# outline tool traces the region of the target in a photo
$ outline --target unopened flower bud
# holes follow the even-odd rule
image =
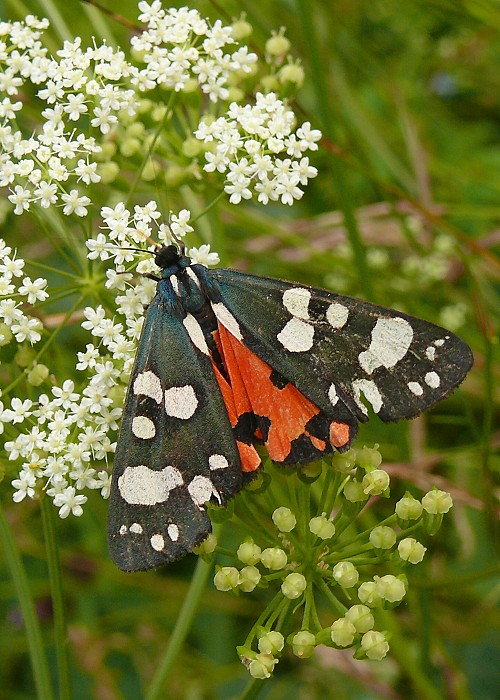
[[[255,658],[249,663],[248,668],[250,674],[253,678],[260,679],[266,679],[270,678],[274,670],[274,666],[278,663],[278,659],[273,658],[271,655],[262,653],[256,654]]]
[[[282,584],[281,589],[284,596],[292,600],[300,597],[308,585],[306,579],[301,573],[292,573],[287,575]]]
[[[238,585],[240,589],[244,592],[249,592],[253,591],[260,581],[261,575],[258,569],[254,566],[245,566],[240,570],[239,574],[239,581]]]
[[[364,634],[361,640],[361,647],[368,659],[381,661],[386,656],[389,650],[389,644],[383,633],[374,630],[370,630]]]
[[[239,560],[243,563],[249,565],[253,565],[260,561],[261,557],[261,548],[252,541],[244,541],[239,547],[237,551],[237,555]]]
[[[399,555],[403,560],[413,564],[419,563],[423,560],[426,550],[424,546],[414,538],[409,537],[400,541],[398,545],[398,551]]]
[[[361,604],[357,604],[348,609],[344,617],[355,626],[356,631],[362,633],[366,632],[372,628],[374,624],[374,618],[370,610],[367,606]]]
[[[416,520],[421,516],[423,508],[422,504],[416,499],[408,493],[396,503],[395,510],[396,515],[403,521],[410,520]]]
[[[374,580],[375,580],[379,594],[383,599],[391,603],[400,602],[406,594],[406,589],[404,581],[390,574],[380,577],[374,575]]]
[[[371,532],[369,538],[370,542],[375,548],[382,549],[389,549],[394,546],[396,539],[396,534],[392,528],[388,526],[376,526]]]
[[[356,629],[352,622],[351,622],[345,618],[340,618],[333,623],[331,627],[331,638],[335,645],[342,647],[347,647],[353,644],[356,633]]]
[[[315,635],[308,631],[304,630],[295,634],[292,641],[292,648],[295,655],[300,658],[310,658],[313,654],[316,643],[315,642]]]
[[[379,592],[376,581],[368,581],[362,583],[359,587],[357,592],[359,600],[364,604],[372,608],[380,607],[382,605],[383,599]]]
[[[422,505],[426,512],[430,514],[444,514],[448,512],[453,505],[451,494],[447,492],[438,489],[434,489],[425,494],[422,500]]]
[[[335,526],[332,521],[326,518],[326,514],[324,512],[321,516],[317,516],[312,518],[309,522],[309,528],[311,533],[324,540],[329,539],[335,534]]]
[[[27,379],[28,383],[34,386],[40,386],[47,378],[49,374],[49,370],[47,366],[42,364],[37,364],[27,373]]]
[[[258,641],[258,648],[261,653],[270,654],[275,654],[281,652],[284,646],[285,641],[283,636],[280,632],[276,631],[268,631],[261,636]]]
[[[384,470],[376,469],[365,474],[362,481],[363,489],[364,493],[371,496],[382,495],[389,488],[390,482],[389,475]]]
[[[356,462],[359,466],[368,471],[377,469],[380,465],[382,461],[382,456],[378,449],[378,445],[371,447],[365,445],[361,448],[358,448],[356,454]]]
[[[333,577],[342,588],[350,588],[356,585],[359,579],[359,573],[353,564],[347,560],[336,564],[333,569],[332,572]]]
[[[269,569],[273,570],[277,570],[282,569],[286,566],[287,562],[287,556],[283,549],[276,547],[272,548],[268,548],[263,551],[261,557],[261,561],[264,566]]]
[[[289,508],[284,507],[280,507],[275,509],[272,515],[272,519],[277,528],[281,532],[289,532],[295,528],[296,522],[296,517]]]
[[[217,537],[213,533],[209,533],[207,537],[200,545],[193,549],[193,552],[199,555],[207,555],[212,553],[215,549],[217,545]]]
[[[352,480],[345,484],[343,491],[345,498],[349,501],[353,503],[363,502],[367,500],[367,496],[364,491],[364,488],[362,483],[356,480]]]
[[[221,591],[228,591],[237,588],[239,580],[239,573],[236,568],[227,566],[228,567],[223,567],[214,575],[214,584],[217,589]]]

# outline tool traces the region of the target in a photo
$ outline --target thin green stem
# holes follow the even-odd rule
[[[55,700],[50,678],[44,647],[42,633],[29,587],[28,578],[6,517],[0,500],[0,539],[3,545],[5,557],[14,585],[23,617],[30,654],[32,668],[38,700]]]
[[[41,502],[41,511],[49,574],[53,615],[54,619],[54,636],[58,666],[59,700],[72,700],[68,641],[65,615],[61,569],[58,545],[54,525],[54,508],[49,498],[43,498]]]
[[[238,700],[255,700],[258,696],[262,688],[266,681],[260,679],[252,678],[249,682],[247,686]]]
[[[157,700],[165,697],[165,685],[176,659],[180,652],[198,607],[212,567],[212,559],[208,563],[199,557],[189,588],[180,612],[164,657],[160,661],[159,665],[151,683],[150,687],[145,696],[145,700]]]
[[[330,105],[331,90],[326,79],[328,72],[318,50],[318,38],[315,25],[315,13],[311,12],[311,6],[308,0],[297,0],[297,4],[306,45],[309,49],[312,79],[318,106],[318,114],[324,133],[334,142],[335,136],[332,126],[335,122]],[[345,181],[346,172],[343,163],[335,157],[331,161],[332,174],[334,178],[339,202],[343,215],[348,238],[353,251],[360,287],[365,297],[373,300],[373,292],[370,274],[366,258],[366,251],[355,216],[353,203],[350,196],[350,190]]]

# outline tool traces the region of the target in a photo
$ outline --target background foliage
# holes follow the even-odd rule
[[[266,698],[451,698],[493,700],[499,688],[498,629],[494,484],[499,434],[494,418],[498,376],[495,327],[498,308],[500,157],[499,5],[485,0],[416,0],[410,4],[389,0],[273,0],[269,2],[192,2],[202,15],[229,20],[244,11],[254,28],[251,46],[259,54],[271,31],[285,25],[294,56],[301,58],[307,76],[296,107],[322,131],[325,138],[313,160],[321,175],[311,182],[303,199],[292,207],[233,206],[223,202],[199,229],[221,255],[223,265],[326,287],[400,309],[450,327],[471,344],[476,366],[460,390],[429,414],[409,424],[385,425],[375,421],[361,430],[360,443],[378,442],[399,495],[409,482],[427,490],[433,483],[453,493],[456,506],[431,544],[432,554],[410,573],[409,599],[386,623],[393,633],[390,656],[379,664],[352,661],[351,654],[327,650],[308,661],[282,660],[273,679],[259,689]],[[164,652],[189,585],[194,556],[156,572],[123,575],[108,559],[105,540],[106,504],[95,494],[83,518],[53,522],[60,550],[74,698],[129,699],[142,697]],[[170,677],[166,698],[239,698],[249,680],[234,651],[264,604],[259,599],[219,593],[209,585]],[[2,502],[28,577],[54,678],[56,674],[51,594],[43,527],[51,526],[35,502],[11,504],[9,483],[3,483]],[[18,700],[35,697],[24,625],[17,600],[18,590],[3,559],[0,564],[0,696]],[[103,35],[125,45],[130,30],[116,19],[75,0],[34,2],[28,4],[0,1],[1,18],[20,19],[28,12],[51,18],[54,50],[61,43],[62,19],[85,40]],[[22,258],[43,261],[54,255],[49,244],[25,217],[17,218],[3,208],[0,236],[19,247]],[[84,347],[77,322],[60,337],[58,363],[70,373],[76,348]],[[103,1],[102,6],[135,22],[136,3]],[[173,188],[165,194],[170,209],[182,207],[183,197]],[[236,535],[226,523],[224,541],[234,544]],[[65,309],[54,307],[47,311],[55,315]]]

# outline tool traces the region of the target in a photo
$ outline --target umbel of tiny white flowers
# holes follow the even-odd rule
[[[274,597],[248,635],[244,645],[238,647],[239,656],[253,677],[263,679],[270,678],[285,648],[301,659],[310,658],[319,643],[341,649],[352,648],[356,659],[382,660],[389,651],[390,634],[377,628],[378,609],[393,609],[403,601],[409,585],[404,570],[423,560],[426,549],[415,537],[435,533],[436,522],[451,506],[450,494],[434,489],[419,500],[408,493],[396,504],[395,512],[368,530],[356,524],[370,496],[388,496],[390,478],[380,465],[382,460],[378,447],[365,447],[333,456],[333,472],[315,472],[319,487],[323,479],[324,494],[318,501],[324,509],[316,515],[307,508],[298,511],[283,505],[276,507],[270,517],[265,511],[265,502],[259,497],[251,501],[252,520],[246,523],[249,534],[234,553],[239,565],[217,567],[213,583],[218,590],[240,594],[260,589],[262,594],[267,589]],[[328,602],[333,620],[326,628],[319,623],[318,599]],[[202,556],[217,549],[215,539],[213,536],[197,550]],[[297,483],[291,484],[292,477],[287,477],[287,490],[308,488],[300,480],[300,471]],[[300,616],[300,609],[304,613],[298,630],[289,632]],[[237,496],[236,511],[239,498],[252,499],[252,491]],[[266,532],[265,547],[261,541],[263,522]],[[347,488],[351,482],[360,485],[354,489]],[[286,639],[281,633],[282,628],[289,630]],[[391,574],[384,571],[385,563],[390,566]],[[328,614],[323,601],[322,615]],[[307,481],[314,471],[308,469]],[[272,480],[281,478],[277,472]]]

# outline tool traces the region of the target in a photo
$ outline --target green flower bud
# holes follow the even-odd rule
[[[381,607],[383,600],[379,592],[376,581],[367,581],[360,585],[357,592],[360,602],[372,608]]]
[[[239,581],[238,585],[240,590],[244,592],[250,592],[254,590],[259,583],[261,578],[261,575],[258,569],[254,566],[245,566],[240,571]]]
[[[183,143],[181,148],[183,155],[189,158],[194,158],[198,156],[204,151],[203,144],[197,139],[193,136],[192,136],[185,139]]]
[[[434,489],[425,494],[422,500],[422,505],[425,511],[430,514],[445,514],[452,508],[453,504],[452,498],[450,493],[438,489]]]
[[[261,83],[264,94],[271,92],[279,92],[280,88],[280,83],[275,75],[269,75],[261,77]]]
[[[307,587],[307,582],[305,577],[299,573],[292,573],[287,575],[282,584],[281,588],[283,595],[291,600],[299,598]]]
[[[355,464],[356,458],[356,451],[353,447],[344,453],[337,452],[333,455],[332,460],[332,465],[335,470],[343,474],[349,473],[353,468]]]
[[[388,526],[376,526],[371,532],[369,538],[370,543],[376,548],[381,549],[389,549],[394,546],[396,539],[396,534],[392,528]]]
[[[305,77],[305,72],[302,66],[298,62],[292,63],[287,64],[281,68],[278,72],[278,77],[281,83],[291,83],[299,88],[303,85]]]
[[[362,468],[367,471],[371,471],[378,468],[382,461],[382,456],[378,449],[378,445],[374,445],[373,447],[364,446],[358,449],[356,455],[356,463]]]
[[[251,676],[258,679],[268,679],[273,674],[274,666],[278,663],[278,659],[273,658],[271,655],[262,653],[256,655],[254,659],[249,664],[248,669]]]
[[[258,647],[260,652],[267,654],[275,654],[281,652],[284,646],[285,641],[283,636],[280,632],[276,631],[268,631],[261,636],[258,641]]]
[[[154,180],[162,171],[162,169],[158,163],[153,160],[154,159],[149,158],[146,162],[144,167],[141,173],[141,179],[146,182],[150,182]]]
[[[49,370],[48,367],[42,364],[37,364],[27,373],[27,379],[28,383],[34,386],[40,386],[47,378],[49,374]]]
[[[19,367],[25,368],[31,365],[36,355],[34,348],[27,346],[21,346],[17,351],[14,358],[16,363]],[[5,338],[9,334],[11,340],[12,334],[7,326],[8,334],[4,332]],[[1,334],[3,330],[3,326],[0,330]],[[0,341],[0,345],[2,344]]]
[[[272,515],[272,519],[277,528],[281,532],[289,532],[295,528],[296,522],[296,517],[289,508],[284,507],[280,507],[275,509]]]
[[[261,561],[264,566],[269,569],[274,570],[278,570],[282,569],[286,566],[287,562],[287,556],[284,550],[277,547],[268,548],[263,551],[261,557]]]
[[[232,24],[232,35],[235,40],[239,42],[252,34],[253,28],[251,24],[245,20],[245,14],[243,13],[238,20],[235,20]]]
[[[0,323],[0,347],[6,346],[11,342],[13,335],[11,330],[9,326],[4,323]]]
[[[309,658],[312,656],[316,644],[315,635],[308,631],[304,630],[295,634],[292,640],[292,648],[295,655],[300,658]]]
[[[238,558],[241,562],[249,565],[253,565],[260,561],[261,557],[261,548],[257,545],[251,540],[249,540],[242,543],[237,550],[237,554]]]
[[[119,164],[113,161],[111,161],[104,163],[100,163],[97,169],[97,172],[101,178],[100,184],[108,184],[113,182],[120,173],[120,169]]]
[[[402,560],[407,561],[412,564],[420,563],[423,559],[426,551],[426,548],[414,538],[409,537],[400,541],[398,545],[398,553]]]
[[[285,28],[282,27],[279,33],[273,32],[271,37],[266,41],[265,48],[266,53],[273,56],[279,56],[286,53],[290,50],[291,45],[289,40],[284,36]]]
[[[389,644],[383,633],[371,630],[364,634],[361,640],[361,647],[368,659],[381,661],[386,656],[389,650]]]
[[[396,503],[395,510],[396,515],[403,521],[410,520],[416,520],[421,516],[423,508],[422,504],[410,494],[406,492],[405,496]]]
[[[365,494],[370,496],[381,495],[389,489],[390,480],[389,475],[384,470],[376,469],[365,474],[362,481],[363,490]]]
[[[119,145],[120,153],[125,157],[130,157],[137,153],[141,151],[141,141],[137,138],[129,137],[131,138],[125,138],[121,141]]]
[[[331,627],[331,639],[336,646],[343,647],[347,647],[353,644],[354,638],[356,634],[356,628],[350,621],[345,618],[340,618],[333,623]]]
[[[221,591],[228,591],[237,588],[239,580],[239,571],[234,567],[227,566],[219,569],[214,577],[214,584],[217,589]]]
[[[348,609],[345,614],[345,618],[354,625],[357,632],[362,633],[366,632],[372,628],[374,624],[374,618],[370,610],[367,606],[361,604],[357,604]]]
[[[345,498],[349,501],[353,503],[362,502],[367,500],[367,496],[365,493],[362,483],[358,481],[353,479],[345,484],[343,491]]]
[[[333,577],[342,588],[350,588],[356,585],[359,579],[359,573],[353,564],[347,560],[336,564],[333,569],[332,572]]]
[[[326,514],[324,512],[321,516],[317,516],[312,518],[309,522],[309,528],[311,533],[323,540],[329,539],[334,536],[335,532],[335,526],[332,521],[326,518]]]
[[[234,102],[238,102],[242,100],[245,94],[239,85],[230,85],[228,88],[228,101]]]
[[[391,603],[401,602],[406,593],[406,587],[404,581],[392,575],[389,574],[381,577],[374,576],[374,581],[376,582],[379,595],[385,600]]]
[[[208,555],[212,553],[215,549],[217,545],[217,537],[213,533],[209,533],[206,539],[199,545],[193,549],[193,552],[199,555]]]

